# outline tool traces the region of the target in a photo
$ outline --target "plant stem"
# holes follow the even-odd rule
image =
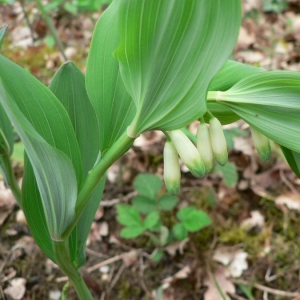
[[[84,184],[79,192],[76,205],[76,217],[72,224],[67,228],[62,237],[64,238],[68,236],[71,232],[76,224],[89,200],[90,196],[109,167],[129,149],[133,143],[135,139],[128,136],[126,130],[120,137],[113,145],[105,154],[94,168],[90,170]]]
[[[42,14],[43,18],[45,21],[55,41],[56,45],[61,53],[65,63],[68,59],[65,54],[64,49],[64,48],[56,30],[51,20],[46,11],[44,6],[41,1],[42,0],[36,0],[36,2]]]
[[[81,300],[93,300],[93,297],[91,293],[87,287],[84,281],[82,276],[72,263],[70,256],[69,249],[68,239],[63,240],[65,241],[52,241],[54,253],[56,260],[57,263],[60,268],[68,277],[72,283],[75,289],[77,294]]]
[[[12,192],[14,196],[20,207],[22,207],[21,198],[21,191],[17,181],[14,175],[14,172],[11,163],[9,155],[3,155],[1,156],[0,157],[0,163],[2,167],[3,171],[6,181]]]

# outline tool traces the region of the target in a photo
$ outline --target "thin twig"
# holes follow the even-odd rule
[[[116,275],[111,283],[109,288],[107,292],[109,293],[113,288],[119,279],[124,270],[126,266],[124,262],[121,267],[119,269]]]
[[[140,284],[144,291],[148,297],[151,297],[151,293],[147,287],[144,281],[144,277],[143,275],[144,269],[143,256],[140,256],[140,261],[139,259],[140,264],[139,273]]]
[[[101,258],[107,258],[110,256],[100,253],[99,253],[91,249],[87,248],[86,247],[86,252],[91,255]]]
[[[280,172],[279,170],[281,180],[285,183],[294,194],[299,195],[299,192],[297,190],[286,177],[282,169],[280,169]]]
[[[261,285],[262,284],[255,284],[257,283],[252,284],[246,281],[242,280],[233,280],[234,283],[238,283],[252,286],[255,288],[268,293],[275,295],[286,297],[295,297],[300,296],[300,293],[298,292],[288,292],[276,289]]]

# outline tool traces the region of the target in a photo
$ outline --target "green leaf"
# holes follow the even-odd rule
[[[81,158],[74,131],[68,116],[65,110],[56,97],[41,83],[32,76],[26,71],[0,55],[0,76],[7,92],[11,94],[15,104],[15,108],[23,115],[22,120],[25,118],[30,123],[29,130],[34,129],[48,144],[54,146],[58,151],[58,157],[61,151],[69,157],[74,167],[78,182],[81,182],[82,174]],[[53,255],[50,236],[46,224],[45,217],[41,212],[43,207],[33,173],[26,170],[31,168],[29,160],[25,164],[25,173],[23,183],[23,196],[22,205],[32,233],[40,247],[49,257],[53,259]],[[68,182],[68,178],[64,178],[64,182]],[[73,204],[70,203],[70,210]]]
[[[184,221],[191,212],[196,211],[196,208],[192,206],[189,206],[181,209],[180,210],[177,214],[177,218],[182,221]]]
[[[174,225],[172,229],[172,232],[175,238],[179,240],[183,240],[188,237],[188,232],[184,226],[183,223],[178,223]]]
[[[143,227],[143,224],[138,211],[136,208],[131,206],[122,204],[118,204],[117,207],[117,214],[118,212],[117,218],[118,222],[123,225],[130,227],[135,227],[133,226],[139,227]]]
[[[154,200],[150,198],[143,196],[139,195],[132,200],[133,204],[133,205],[138,211],[142,213],[147,214],[151,212],[156,209],[157,202]]]
[[[162,185],[162,180],[158,177],[152,174],[140,174],[135,178],[134,183],[134,187],[138,192],[141,195],[154,199],[157,195]]]
[[[158,203],[161,208],[166,211],[170,211],[171,210],[175,207],[178,202],[178,198],[174,196],[168,195],[163,195],[160,199],[159,197]]]
[[[0,103],[0,129],[2,132],[0,135],[0,143],[8,143],[10,150],[10,154],[12,154],[14,147],[14,140],[13,129],[10,121],[2,105]],[[4,137],[5,141],[2,140]],[[2,136],[3,133],[3,138]]]
[[[160,216],[158,211],[154,211],[147,215],[147,216],[144,221],[144,227],[147,229],[151,229],[156,226],[156,225],[159,221],[160,220]]]
[[[218,92],[219,102],[225,105],[256,129],[269,138],[279,144],[296,152],[300,152],[300,124],[299,120],[300,116],[300,102],[299,98],[300,90],[300,75],[298,72],[284,71],[274,71],[270,72],[263,72],[247,77],[239,82],[226,92]]]
[[[236,41],[239,29],[241,16],[241,4],[239,0],[214,0],[210,1],[202,0],[179,1],[175,0],[160,0],[154,1],[126,0],[120,1],[119,18],[120,42],[115,54],[120,62],[121,73],[124,83],[137,108],[137,112],[134,120],[129,129],[129,134],[133,136],[150,129],[172,130],[181,128],[206,113],[206,91],[211,80],[226,61],[232,51]]]
[[[131,238],[135,238],[139,236],[144,232],[144,228],[142,227],[133,226],[131,227],[126,227],[121,230],[120,235],[123,238],[127,238],[127,239]]]
[[[23,167],[24,165],[24,146],[22,142],[19,142],[14,144],[14,149],[13,153],[11,157],[12,161],[18,163],[19,165]]]
[[[94,109],[89,100],[85,86],[85,78],[81,71],[77,68],[75,64],[71,62],[67,62],[57,71],[49,86],[50,90],[54,93],[63,105],[68,113],[74,129],[81,154],[83,167],[83,177],[85,178],[94,165],[98,155],[100,146],[98,123]],[[79,261],[79,265],[83,264],[85,260],[85,254],[86,242],[94,216],[98,207],[104,187],[105,178],[103,178],[91,197],[70,237],[70,253],[73,261]]]
[[[197,210],[190,212],[186,217],[183,223],[184,227],[189,231],[194,232],[199,230],[210,225],[211,225],[211,220],[208,215],[204,212],[202,211]]]
[[[83,175],[85,178],[90,170],[91,170],[95,163],[99,152],[99,131],[98,124],[95,112],[88,97],[85,86],[85,80],[84,76],[74,63],[69,61],[63,65],[56,73],[49,86],[50,89],[63,105],[68,113],[74,129],[81,154],[83,165]]]
[[[77,196],[77,184],[76,175],[72,164],[69,158],[62,152],[56,149],[50,145],[41,137],[27,120],[18,108],[10,94],[6,91],[2,83],[0,83],[0,100],[23,143],[34,171],[39,190],[40,191],[48,229],[52,239],[59,240],[67,227],[73,220],[75,216],[75,207]]]
[[[0,52],[1,50],[2,47],[5,34],[8,27],[6,24],[5,26],[0,29]]]
[[[230,60],[228,60],[218,73],[214,76],[209,86],[209,91],[225,91],[229,89],[234,85],[246,77],[259,73],[266,71],[264,69],[256,67]]]
[[[237,168],[235,164],[231,162],[227,162],[224,166],[217,164],[215,168],[215,172],[221,176],[222,176],[225,184],[228,188],[232,188],[236,185],[238,181],[238,177]]]
[[[218,73],[214,76],[209,86],[209,91],[225,91],[229,89],[238,82],[248,76],[265,71],[264,69],[259,68],[237,62],[236,61],[228,60]],[[225,106],[219,103],[208,102],[208,109],[213,115],[219,119],[222,124],[226,124],[233,123],[241,118],[231,110]],[[210,120],[206,119],[207,123]]]
[[[167,244],[169,237],[169,229],[165,226],[160,226],[160,229],[159,242],[161,246],[165,246]]]
[[[135,106],[124,86],[119,71],[119,66],[118,62],[112,55],[118,44],[119,39],[117,14],[118,6],[118,1],[114,1],[110,6],[103,14],[96,25],[93,35],[87,64],[86,79],[86,88],[91,102],[95,109],[100,127],[100,148],[103,153],[117,140],[131,122],[135,112]]]
[[[161,260],[163,256],[163,254],[164,254],[162,250],[156,249],[155,249],[151,255],[151,259],[152,261],[157,262]]]
[[[289,165],[293,171],[297,176],[299,179],[300,177],[300,153],[293,151],[283,146],[280,146],[283,153]]]

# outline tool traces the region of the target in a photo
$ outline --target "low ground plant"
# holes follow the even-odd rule
[[[166,137],[164,153],[164,182],[171,195],[180,192],[180,158],[195,177],[202,177],[213,170],[215,162],[225,166],[228,157],[226,141],[222,126],[242,119],[250,125],[253,141],[260,157],[265,160],[270,157],[270,139],[278,144],[294,172],[300,178],[300,101],[300,73],[288,71],[269,71],[228,60],[237,40],[241,19],[241,0],[192,0],[188,1],[174,0],[114,0],[98,21],[93,34],[85,77],[72,61],[62,64],[48,88],[15,63],[0,55],[0,161],[1,171],[25,214],[31,233],[42,250],[68,276],[80,299],[88,300],[93,298],[82,277],[80,269],[85,263],[86,240],[105,185],[105,174],[108,168],[128,150],[139,135],[150,130],[162,130]],[[21,190],[15,179],[10,159],[14,146],[14,131],[18,134],[25,147],[24,177]],[[178,212],[178,225],[172,231],[176,237],[184,238],[187,232],[199,228],[190,220],[204,214],[193,208],[185,208]],[[195,121],[199,122],[196,144],[192,142],[182,128]],[[162,205],[156,205],[154,211],[148,214],[142,225],[151,229],[158,215],[156,211]],[[4,34],[5,28],[0,31],[1,42]],[[147,218],[151,219],[150,225],[145,223]],[[64,288],[63,298],[68,293]]]

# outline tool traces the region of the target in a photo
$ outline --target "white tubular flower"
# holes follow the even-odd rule
[[[264,161],[268,160],[269,159],[271,155],[271,151],[270,142],[268,138],[264,135],[254,128],[250,126],[251,133],[253,142],[256,149],[258,153],[260,158]]]
[[[220,121],[216,118],[214,117],[210,119],[209,124],[209,132],[212,150],[215,158],[220,165],[225,165],[228,159],[227,143],[225,137]]]
[[[210,140],[209,131],[207,126],[204,122],[199,125],[197,132],[197,147],[206,169],[206,173],[210,173],[213,169],[214,165],[214,159]]]
[[[204,176],[205,174],[205,167],[200,155],[200,154],[195,146],[185,134],[180,130],[176,130],[172,131],[167,132],[171,139],[178,153],[182,160],[194,176],[200,178]]]
[[[180,186],[181,176],[179,160],[178,154],[172,142],[171,141],[167,141],[164,148],[164,178],[165,184],[169,193],[174,194],[178,194],[180,190]]]

